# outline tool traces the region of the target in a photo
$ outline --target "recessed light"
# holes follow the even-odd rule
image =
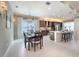
[[[50,5],[51,3],[50,2],[46,2],[46,5]]]
[[[51,3],[50,2],[46,2],[46,4],[48,8],[49,11],[51,8],[51,4],[50,6]]]
[[[17,9],[19,6],[16,6]]]

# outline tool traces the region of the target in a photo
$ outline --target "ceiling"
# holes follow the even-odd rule
[[[50,5],[46,5],[46,1],[11,1],[9,2],[11,6],[14,13],[14,14],[21,15],[25,15],[38,16],[44,16],[54,18],[64,18],[64,20],[72,20],[75,16],[76,18],[77,12],[78,10],[79,12],[79,6],[78,8],[79,2],[72,2],[70,1],[66,2],[68,1],[65,2],[61,1],[63,2],[57,1],[50,1]],[[76,12],[76,10],[77,10],[77,11]]]
[[[76,12],[76,17],[79,17],[79,1],[64,1],[66,2],[63,1],[64,4],[68,4],[70,8]]]

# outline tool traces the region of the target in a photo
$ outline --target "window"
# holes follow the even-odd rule
[[[73,31],[74,31],[74,22],[65,22],[64,25],[64,30]]]
[[[21,26],[21,31],[24,32],[31,32],[32,30],[34,33],[36,28],[35,27],[35,21],[31,21],[31,22],[24,20],[23,19]]]

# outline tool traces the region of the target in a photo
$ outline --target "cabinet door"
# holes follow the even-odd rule
[[[43,21],[40,21],[40,27],[43,27]]]
[[[48,27],[51,27],[51,22],[48,21]]]
[[[46,21],[40,21],[40,27],[45,27],[46,25]]]

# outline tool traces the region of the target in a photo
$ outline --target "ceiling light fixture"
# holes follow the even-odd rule
[[[16,6],[17,9],[19,6]]]
[[[46,5],[50,5],[51,3],[50,2],[46,2]]]
[[[51,8],[50,4],[52,4],[50,2],[46,2],[47,7],[48,5],[48,10],[52,9]]]

